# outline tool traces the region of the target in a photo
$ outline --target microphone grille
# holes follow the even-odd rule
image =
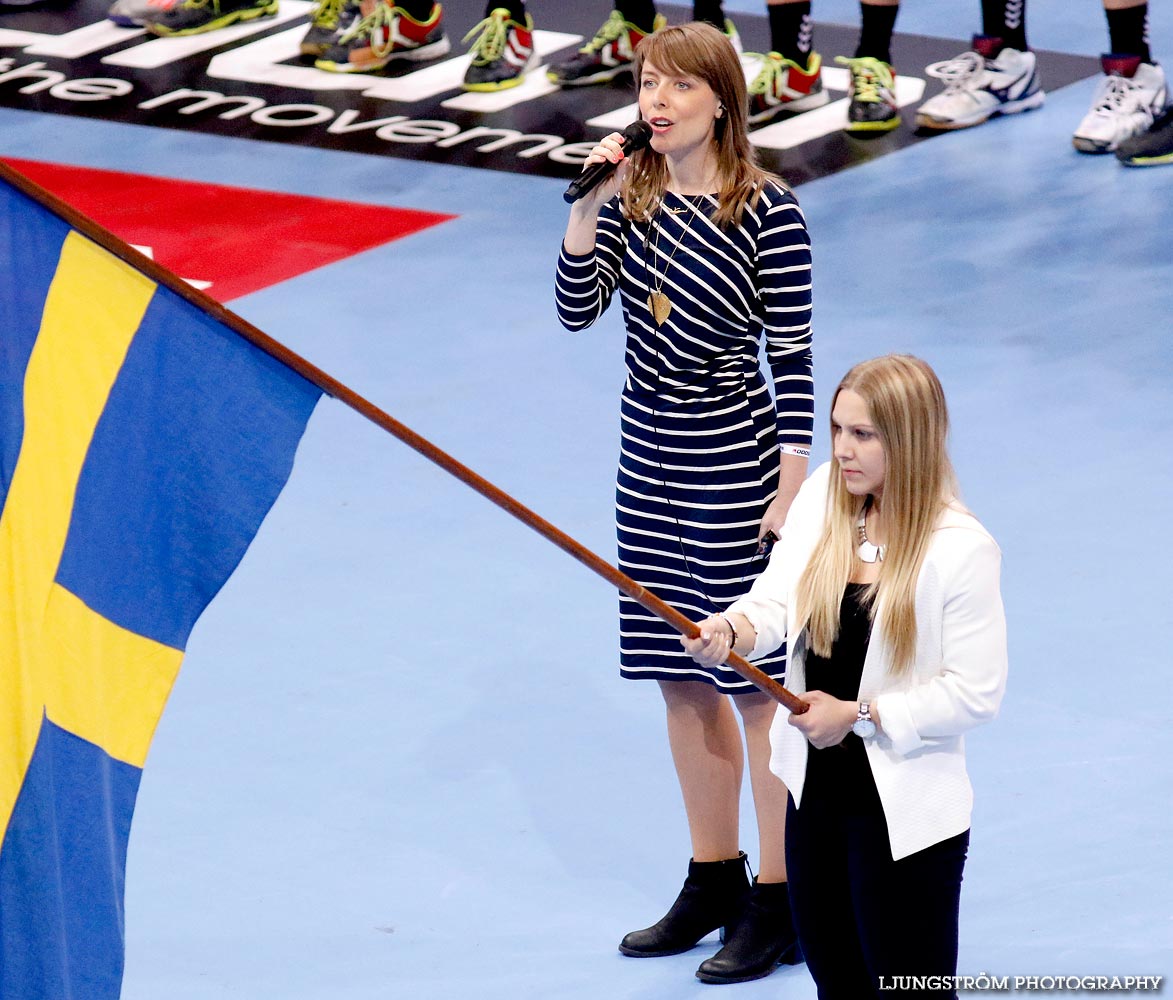
[[[625,153],[641,149],[648,145],[653,134],[651,126],[645,120],[637,120],[622,130],[625,138],[624,149]]]

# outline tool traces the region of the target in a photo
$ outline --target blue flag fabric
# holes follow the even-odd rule
[[[142,766],[195,621],[235,569],[289,476],[295,451],[321,391],[212,316],[82,236],[45,206],[0,179],[0,655],[0,996],[7,1000],[117,1000],[124,966],[124,879],[128,837]]]

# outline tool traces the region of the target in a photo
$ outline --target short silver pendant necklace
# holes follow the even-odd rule
[[[877,545],[869,540],[866,527],[866,518],[871,506],[870,501],[864,508],[857,522],[858,557],[865,563],[871,564],[883,561],[886,549],[886,545]]]

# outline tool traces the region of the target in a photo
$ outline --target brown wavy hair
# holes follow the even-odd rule
[[[724,115],[715,121],[714,140],[717,147],[719,204],[712,221],[723,228],[740,223],[745,209],[755,207],[765,185],[771,181],[785,187],[781,179],[758,166],[747,132],[747,89],[740,59],[727,37],[715,27],[702,21],[661,28],[641,41],[635,51],[634,74],[638,94],[644,63],[649,62],[666,73],[703,80],[714,92],[724,108]],[[666,192],[669,176],[664,157],[648,147],[633,153],[620,191],[626,216],[640,222],[650,221]]]

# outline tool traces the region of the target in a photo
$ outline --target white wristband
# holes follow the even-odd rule
[[[789,444],[783,444],[779,446],[780,453],[792,455],[809,460],[811,453],[811,449]]]

